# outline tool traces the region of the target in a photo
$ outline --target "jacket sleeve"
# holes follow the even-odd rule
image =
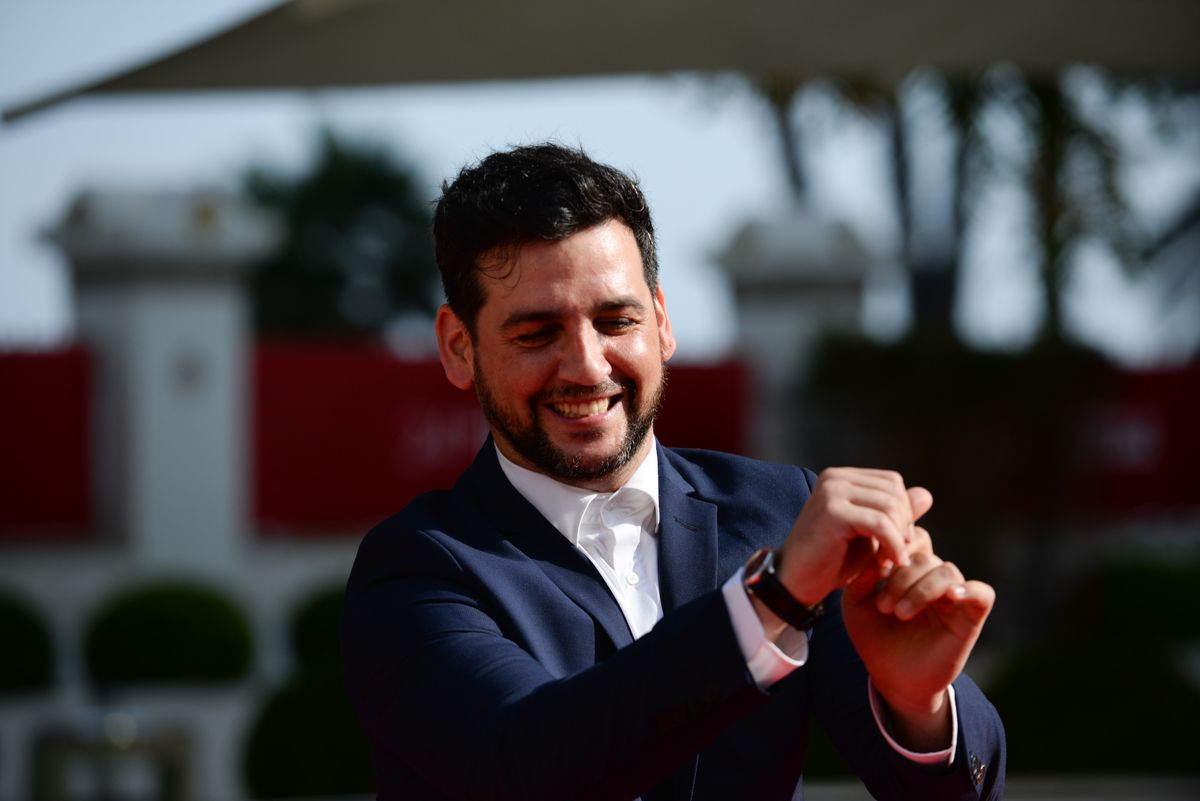
[[[670,775],[686,758],[703,748],[730,722],[765,700],[749,678],[718,590],[672,611],[652,632],[591,667],[558,679],[501,630],[497,616],[475,590],[450,552],[424,532],[391,531],[365,543],[359,560],[388,568],[352,573],[343,613],[342,633],[345,680],[352,702],[375,747],[442,795],[453,799],[614,799],[635,797]],[[378,542],[393,543],[403,540],[401,553],[375,553]]]
[[[811,704],[815,714],[837,748],[874,797],[882,801],[999,801],[1003,795],[1006,754],[1003,728],[996,711],[965,673],[954,682],[958,718],[958,747],[951,766],[924,766],[912,762],[893,750],[880,733],[868,702],[867,673],[842,624],[840,596],[826,603],[829,612],[814,631],[809,650]]]

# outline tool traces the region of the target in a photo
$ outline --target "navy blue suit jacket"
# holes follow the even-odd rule
[[[868,706],[865,670],[846,634],[836,601],[812,633],[808,663],[763,693],[748,674],[719,587],[758,546],[782,544],[813,484],[812,472],[708,451],[660,449],[660,588],[665,616],[650,633],[635,642],[615,601],[594,569],[512,486],[501,471],[490,439],[453,489],[424,495],[371,531],[363,540],[348,585],[341,629],[347,689],[375,751],[380,799],[585,799],[667,801],[714,799],[792,799],[801,778],[811,714],[816,716],[865,785],[880,800],[1000,799],[1004,772],[1004,733],[994,709],[965,675],[958,680],[959,749],[953,768],[918,767],[898,756],[881,737]]]

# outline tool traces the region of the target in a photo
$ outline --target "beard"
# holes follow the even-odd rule
[[[517,453],[540,472],[564,483],[593,481],[604,478],[625,467],[642,446],[658,413],[665,390],[667,370],[664,362],[660,381],[652,388],[648,403],[642,404],[642,393],[634,380],[620,381],[594,387],[577,387],[539,393],[529,400],[530,423],[526,423],[497,403],[476,360],[474,372],[474,380],[477,396],[485,416],[493,430],[510,444]],[[569,454],[556,445],[540,422],[543,404],[550,400],[565,401],[577,397],[592,397],[610,392],[618,387],[622,393],[620,401],[625,407],[627,425],[619,446],[611,453],[598,458],[588,459],[580,454]]]

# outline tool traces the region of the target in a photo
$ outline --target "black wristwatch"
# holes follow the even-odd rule
[[[746,593],[761,600],[765,606],[790,626],[799,630],[810,630],[824,611],[824,605],[821,601],[811,607],[805,605],[792,596],[780,581],[776,573],[776,568],[781,554],[777,549],[761,548],[753,554],[744,569],[743,584]]]

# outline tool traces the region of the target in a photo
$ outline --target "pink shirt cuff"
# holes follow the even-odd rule
[[[908,750],[895,741],[889,733],[885,723],[887,716],[883,703],[872,684],[868,680],[868,697],[871,709],[877,725],[882,735],[895,751],[913,762],[928,765],[952,765],[957,746],[958,724],[955,690],[952,685],[947,687],[952,727],[949,748],[933,752],[916,752]]]
[[[809,643],[807,633],[787,628],[776,643],[768,640],[755,610],[743,587],[743,570],[739,569],[721,588],[739,646],[751,675],[759,688],[765,690],[807,662]],[[885,724],[886,716],[883,703],[868,680],[868,699],[876,724],[884,738],[897,753],[918,764],[952,764],[957,745],[958,726],[955,694],[953,686],[948,688],[952,725],[950,746],[946,749],[929,753],[913,752],[900,745],[889,733]]]
[[[778,644],[766,638],[762,625],[743,587],[743,572],[740,568],[721,588],[738,643],[749,671],[760,689],[766,689],[805,663],[808,655],[808,639],[805,633],[788,628],[781,636]]]

